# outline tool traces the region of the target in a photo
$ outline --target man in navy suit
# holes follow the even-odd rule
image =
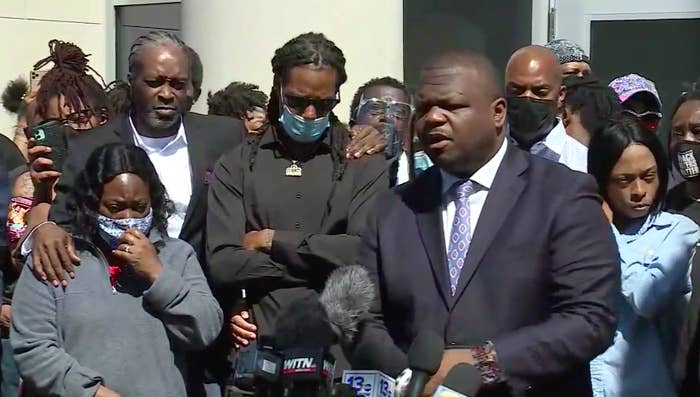
[[[430,396],[453,366],[462,362],[477,366],[485,383],[479,396],[591,396],[588,362],[610,345],[615,325],[615,302],[621,286],[617,249],[608,223],[603,213],[593,177],[534,156],[509,144],[505,136],[506,104],[490,61],[476,53],[448,52],[437,56],[424,67],[416,96],[415,130],[435,165],[415,180],[379,197],[375,206],[379,209],[365,231],[362,263],[371,271],[379,291],[372,318],[366,321],[353,351],[355,368],[376,368],[394,376],[407,366],[406,353],[418,332],[427,327],[444,336],[446,348],[439,371],[429,382],[424,392]]]

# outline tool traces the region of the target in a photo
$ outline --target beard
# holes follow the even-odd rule
[[[172,117],[168,117],[164,118],[158,116],[155,112],[151,111],[144,114],[144,120],[149,127],[158,130],[167,129],[171,128],[180,122],[181,114],[178,113]]]

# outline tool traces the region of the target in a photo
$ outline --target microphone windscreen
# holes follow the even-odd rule
[[[444,347],[444,339],[434,331],[429,329],[425,329],[418,334],[414,340],[408,352],[408,358],[409,368],[415,371],[420,371],[425,372],[431,375],[435,374],[439,368],[442,360]]]
[[[324,308],[319,301],[317,297],[312,295],[299,299],[294,302],[281,312],[278,318],[275,330],[275,340],[277,348],[281,350],[294,347],[329,347],[336,343],[337,337],[329,321]]]
[[[453,367],[446,376],[442,384],[446,387],[467,396],[471,397],[476,395],[482,384],[481,374],[473,365],[462,363]]]

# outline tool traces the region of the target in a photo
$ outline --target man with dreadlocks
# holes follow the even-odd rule
[[[244,134],[241,121],[225,117],[201,115],[189,112],[195,97],[194,77],[192,52],[181,39],[171,33],[151,32],[136,39],[132,46],[129,61],[130,109],[125,113],[113,118],[109,124],[74,138],[69,143],[63,172],[56,186],[55,201],[47,200],[32,211],[38,210],[36,217],[45,221],[31,231],[24,246],[31,246],[34,272],[37,276],[55,285],[66,285],[72,274],[74,264],[78,264],[72,239],[67,232],[75,212],[75,204],[68,200],[74,188],[75,178],[84,167],[88,157],[96,148],[108,143],[121,142],[136,145],[145,150],[167,190],[175,209],[168,220],[168,234],[188,242],[195,250],[206,271],[204,259],[204,225],[207,208],[207,191],[214,162],[225,152],[240,143]],[[202,395],[204,364],[193,359],[188,374],[189,395]],[[212,388],[218,389],[218,384],[211,383]]]
[[[209,92],[207,102],[209,108],[208,114],[220,115],[238,118],[242,120],[246,128],[248,134],[256,135],[264,132],[266,128],[266,116],[265,109],[267,105],[268,98],[259,88],[257,85],[241,82],[232,82],[223,89],[213,93]]]
[[[339,88],[346,81],[345,60],[342,51],[322,34],[306,33],[291,40],[277,50],[271,62],[274,75],[273,85],[267,110],[271,126],[259,139],[238,147],[223,157],[215,168],[209,196],[209,212],[207,218],[207,249],[211,279],[217,286],[230,289],[245,288],[248,302],[253,308],[258,332],[272,335],[279,312],[297,299],[318,294],[330,272],[337,267],[354,263],[360,246],[360,237],[373,199],[378,192],[389,188],[384,156],[371,156],[356,160],[347,159],[344,152],[350,133],[331,111],[339,102]],[[233,342],[245,345],[255,334],[245,330],[249,325],[238,316],[238,324],[232,324]]]

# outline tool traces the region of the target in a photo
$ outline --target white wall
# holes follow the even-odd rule
[[[82,48],[86,53],[90,54],[90,65],[102,74],[107,70],[108,36],[105,23],[108,11],[112,6],[111,1],[97,0],[0,0],[0,52],[2,59],[0,66],[0,89],[4,89],[6,82],[20,76],[28,77],[29,71],[37,60],[48,56],[48,41],[54,38],[73,42]],[[0,113],[0,132],[6,135],[12,134],[16,119],[2,109]],[[106,80],[110,76],[104,76]]]
[[[296,35],[310,31],[322,32],[344,52],[347,62],[348,81],[341,89],[341,104],[334,110],[341,120],[347,121],[351,99],[358,87],[371,78],[387,75],[403,79],[403,21],[402,0],[363,0],[343,1],[309,0],[300,3],[283,0],[240,1],[222,0],[182,0],[182,31],[184,40],[199,53],[205,66],[203,95],[195,106],[195,111],[206,112],[206,94],[208,90],[217,90],[234,80],[256,83],[268,94],[271,87],[272,77],[270,62],[275,50]]]

